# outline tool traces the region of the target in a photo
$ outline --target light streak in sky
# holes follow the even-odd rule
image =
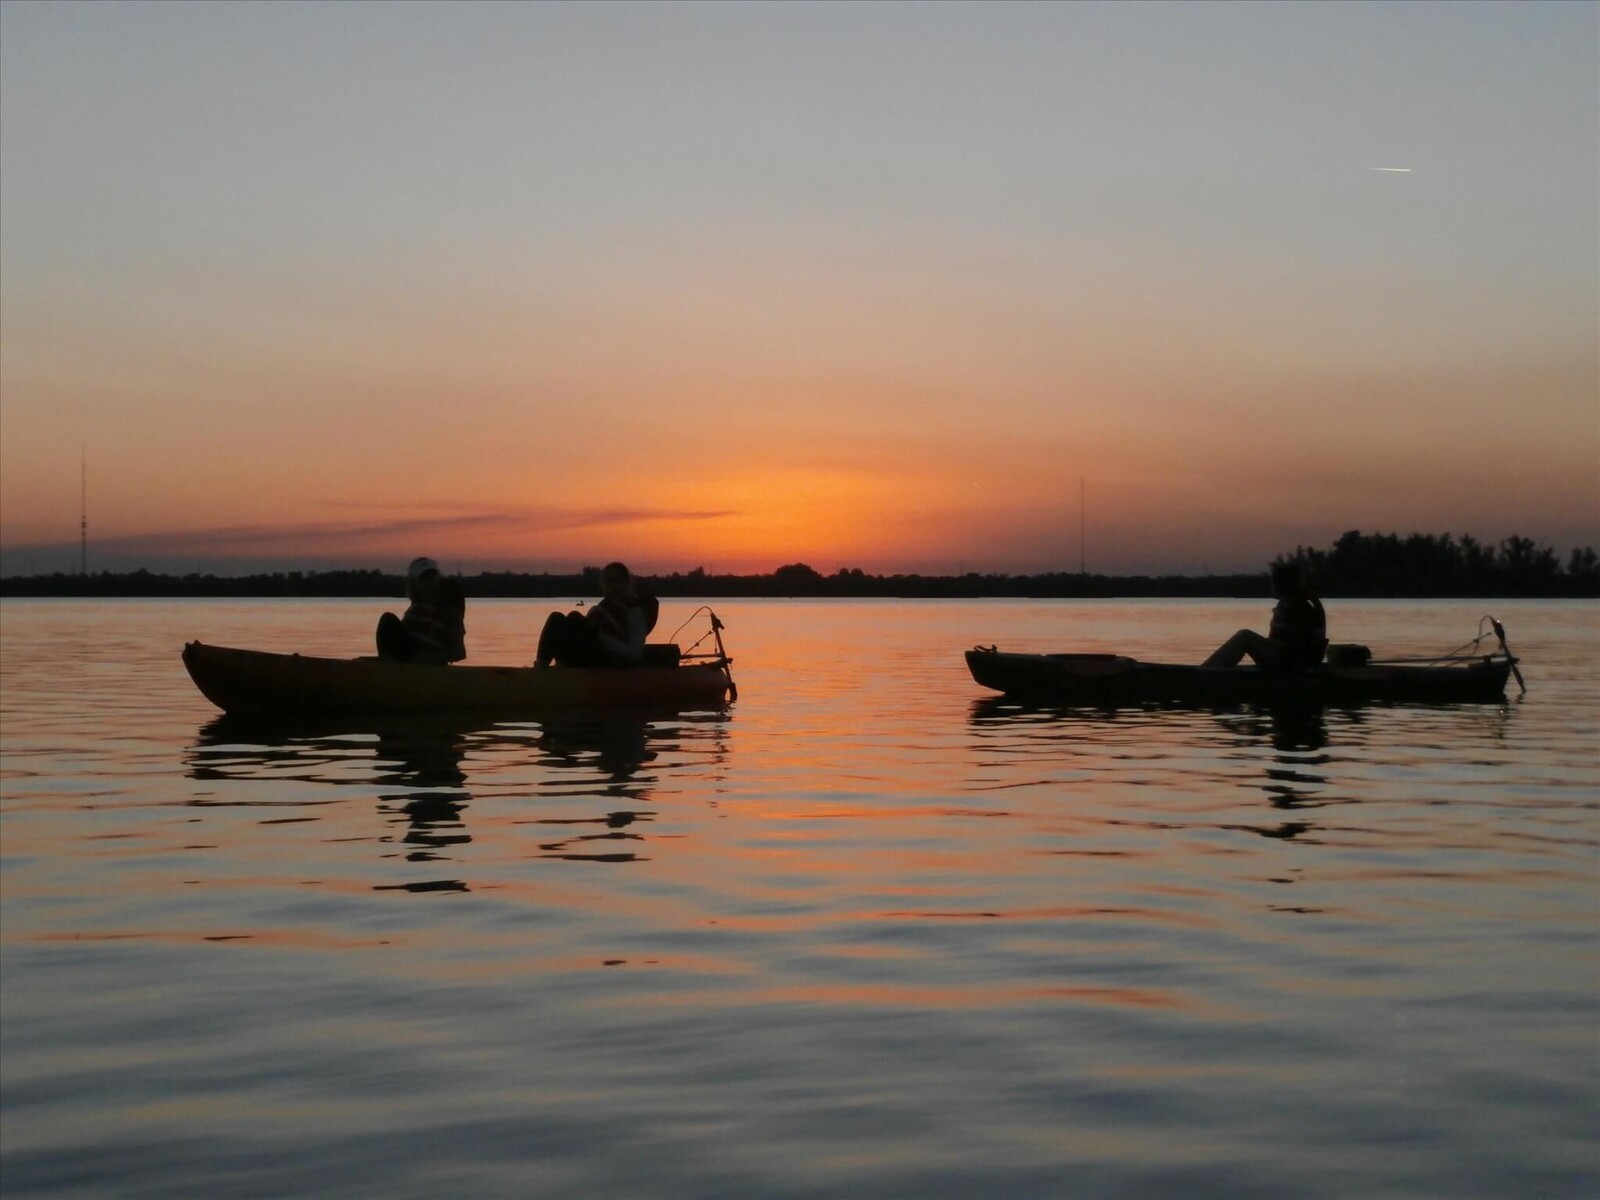
[[[1413,169],[1408,167],[1373,166],[1365,168],[1370,171],[1393,173],[1412,173]]]

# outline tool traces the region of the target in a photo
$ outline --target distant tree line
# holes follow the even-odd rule
[[[1470,535],[1369,534],[1349,530],[1325,550],[1300,547],[1276,561],[1298,563],[1309,568],[1313,589],[1327,596],[1600,596],[1600,558],[1592,547],[1573,548],[1564,565],[1554,549],[1513,534],[1495,546],[1479,542]]]
[[[660,597],[873,597],[896,598],[1069,597],[1266,595],[1266,574],[1190,576],[1114,576],[1059,573],[1024,575],[966,573],[958,576],[928,576],[917,574],[871,575],[855,567],[825,575],[803,563],[793,563],[764,575],[710,574],[700,567],[688,572],[637,576],[640,589]],[[350,597],[399,598],[405,593],[405,576],[373,570],[292,571],[236,576],[205,574],[168,575],[141,570],[127,573],[57,574],[0,578],[0,596],[157,597]],[[487,572],[461,578],[468,596],[476,598],[591,598],[599,595],[599,567],[587,566],[574,574]]]
[[[1600,597],[1600,559],[1592,548],[1574,549],[1564,564],[1552,549],[1513,535],[1492,548],[1468,536],[1363,534],[1351,530],[1324,551],[1301,546],[1276,560],[1309,566],[1314,588],[1324,596],[1416,597],[1481,596]],[[859,568],[842,568],[828,576],[799,561],[763,575],[708,574],[704,569],[638,578],[642,589],[660,597],[1108,598],[1127,597],[1263,597],[1269,593],[1268,573],[1118,576],[1061,572],[1026,575],[968,573],[952,576],[910,574],[872,575]],[[206,574],[167,575],[148,572],[43,575],[0,578],[0,596],[157,597],[401,597],[405,590],[404,576],[372,569],[274,572],[235,577]],[[469,597],[581,598],[598,596],[600,567],[588,566],[573,574],[487,572],[462,579]]]

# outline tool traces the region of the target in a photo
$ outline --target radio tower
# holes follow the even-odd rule
[[[80,575],[87,577],[87,497],[86,474],[86,444],[81,446],[81,469],[80,473],[81,489],[80,530]]]

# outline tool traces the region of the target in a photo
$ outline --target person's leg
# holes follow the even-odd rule
[[[535,665],[542,667],[554,663],[560,666],[596,666],[599,658],[598,642],[592,626],[580,612],[560,613],[550,613],[541,634]]]
[[[1282,648],[1269,639],[1249,629],[1240,629],[1200,665],[1204,667],[1231,667],[1236,665],[1247,655],[1256,663],[1265,667],[1275,667],[1282,662]]]
[[[598,637],[593,624],[585,618],[584,614],[573,611],[565,615],[562,636],[562,650],[556,661],[561,665],[575,667],[591,667],[600,665],[601,655]]]
[[[534,666],[539,667],[548,667],[555,661],[563,648],[564,614],[556,612],[550,612],[541,631]]]
[[[380,619],[376,631],[376,644],[379,657],[393,660],[404,661],[409,657],[410,645],[409,635],[400,618],[391,612],[385,612]]]
[[[1283,644],[1254,633],[1245,651],[1257,665],[1266,670],[1281,670],[1287,667],[1287,652]]]

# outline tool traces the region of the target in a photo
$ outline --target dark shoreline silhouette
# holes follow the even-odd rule
[[[1468,536],[1363,534],[1351,530],[1325,550],[1301,547],[1276,559],[1308,565],[1318,594],[1325,597],[1418,598],[1477,597],[1600,598],[1600,556],[1590,547],[1575,548],[1564,565],[1552,549],[1514,535],[1491,547]],[[660,597],[1022,598],[1265,597],[1270,592],[1268,573],[1189,575],[1100,575],[1062,571],[1034,574],[874,575],[849,567],[826,576],[803,563],[793,563],[762,575],[709,574],[702,569],[638,578],[643,590]],[[0,597],[392,597],[404,592],[404,576],[375,569],[260,573],[240,576],[155,574],[147,571],[0,577]],[[549,598],[597,595],[599,567],[586,567],[574,574],[487,572],[462,577],[468,595],[475,598]]]

